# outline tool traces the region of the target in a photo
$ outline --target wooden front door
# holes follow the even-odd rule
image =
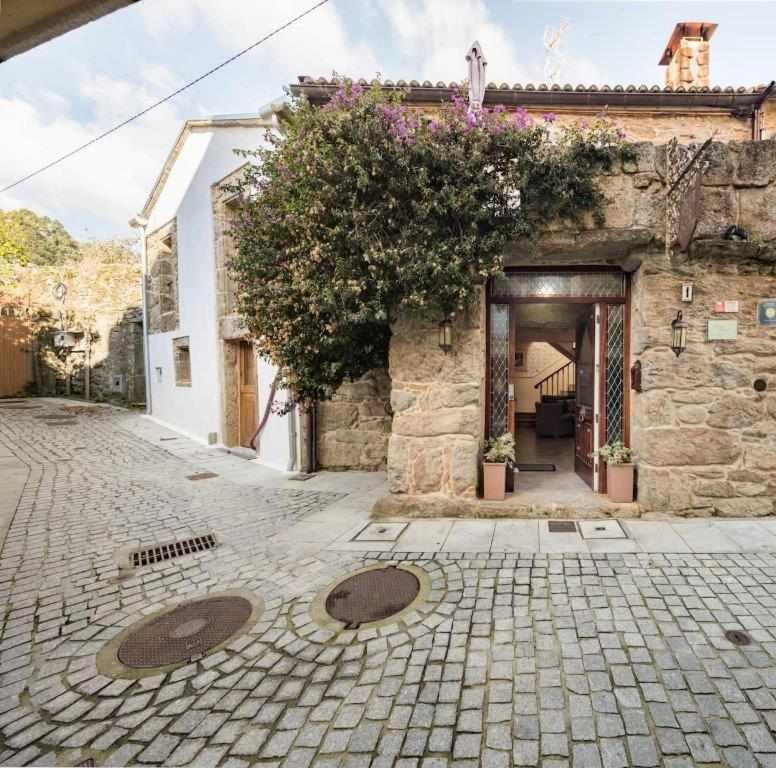
[[[256,371],[256,355],[252,344],[247,342],[240,342],[238,358],[239,376],[239,442],[241,446],[250,447],[249,442],[256,427],[256,405],[257,401],[256,392],[257,388]]]
[[[595,489],[595,465],[596,409],[598,386],[596,371],[596,325],[595,312],[591,306],[591,314],[577,327],[576,362],[576,417],[575,440],[575,471],[588,485]]]
[[[25,390],[34,380],[33,361],[33,344],[32,331],[25,321],[21,318],[10,316],[0,316],[0,397],[11,397],[24,394]]]

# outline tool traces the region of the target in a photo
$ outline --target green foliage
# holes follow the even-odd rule
[[[20,209],[9,211],[0,211],[0,263],[12,263],[42,265],[54,265],[76,258],[78,254],[78,245],[59,221],[38,215],[27,209]]]
[[[507,463],[514,464],[516,460],[515,455],[515,442],[513,434],[507,432],[498,437],[489,440],[486,445],[484,455],[484,461],[490,463]]]
[[[485,110],[472,115],[461,98],[440,106],[439,116],[430,121],[380,90],[345,84],[326,107],[316,108],[303,101],[294,103],[283,137],[269,136],[269,148],[243,154],[250,159],[242,181],[233,188],[243,199],[233,231],[239,251],[230,268],[237,287],[239,309],[260,350],[280,367],[280,385],[290,389],[293,400],[304,402],[329,398],[342,382],[386,364],[390,325],[400,312],[414,312],[436,320],[467,309],[483,281],[503,270],[503,254],[510,241],[534,237],[540,226],[553,219],[578,220],[588,212],[601,219],[602,201],[595,174],[609,167],[622,149],[621,134],[603,117],[590,126],[554,129],[552,116],[537,124],[523,111]]]
[[[606,444],[599,449],[596,453],[601,458],[608,464],[618,465],[619,464],[627,464],[631,462],[633,457],[631,449],[626,446],[619,440]]]

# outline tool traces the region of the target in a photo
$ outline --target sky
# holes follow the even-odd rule
[[[140,210],[185,119],[220,114],[250,113],[282,95],[284,87],[300,75],[331,76],[334,72],[351,77],[459,81],[466,77],[465,53],[475,39],[481,43],[488,63],[487,80],[510,83],[545,82],[544,30],[565,24],[558,82],[575,84],[664,84],[665,70],[656,65],[676,21],[703,20],[720,24],[711,47],[711,78],[714,85],[758,85],[776,78],[776,1],[674,2],[622,2],[490,0],[331,0],[325,5],[246,56],[141,119],[58,166],[0,196],[0,210],[24,207],[61,220],[78,240],[128,235],[128,220]],[[312,5],[315,0],[144,0],[0,64],[0,189],[163,97]]]

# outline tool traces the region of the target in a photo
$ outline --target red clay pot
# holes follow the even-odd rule
[[[493,463],[483,462],[484,489],[484,500],[505,500],[506,473],[506,463]]]

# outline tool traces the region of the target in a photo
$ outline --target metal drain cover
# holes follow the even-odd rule
[[[741,630],[730,630],[725,632],[725,638],[734,645],[742,646],[751,644],[751,637],[745,632]]]
[[[119,661],[127,667],[138,669],[161,667],[188,661],[199,657],[212,648],[227,640],[242,627],[251,615],[253,607],[249,600],[238,596],[224,596],[204,599],[182,605],[149,621],[128,634],[119,647],[117,654]]]
[[[363,623],[381,620],[398,613],[411,604],[419,594],[420,586],[418,578],[408,571],[393,566],[361,572],[339,583],[328,595],[325,602],[325,608],[329,615],[349,627],[356,627]]]
[[[548,523],[548,531],[551,533],[576,533],[577,531],[576,523],[574,521],[550,520]]]

